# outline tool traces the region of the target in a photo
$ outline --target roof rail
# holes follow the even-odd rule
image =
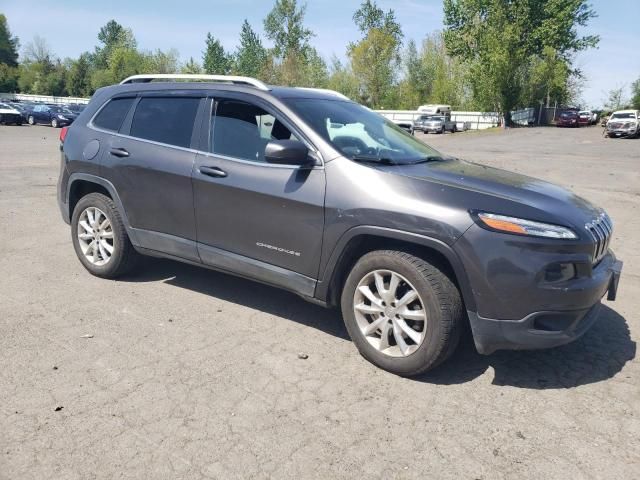
[[[300,87],[294,87],[301,90],[314,91],[320,92],[333,95],[340,98],[347,100],[351,100],[350,98],[341,93],[334,90],[326,89],[322,88]]]
[[[214,75],[202,74],[141,74],[130,76],[119,83],[122,85],[136,83],[147,83],[156,80],[184,80],[201,81],[216,82],[251,85],[261,90],[270,90],[269,86],[258,80],[250,77],[238,76]]]

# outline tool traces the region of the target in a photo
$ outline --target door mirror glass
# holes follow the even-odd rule
[[[295,140],[273,140],[268,142],[265,149],[265,158],[268,163],[290,165],[308,165],[314,162],[309,156],[309,150],[303,143]]]

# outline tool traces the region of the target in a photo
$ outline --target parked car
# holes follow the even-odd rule
[[[50,105],[36,105],[28,115],[28,123],[32,125],[37,124],[48,124],[55,128],[71,125],[77,117],[75,113],[65,107]]]
[[[588,126],[592,124],[593,118],[593,113],[590,111],[580,111],[578,114],[578,122],[579,126]]]
[[[640,135],[640,110],[623,110],[619,111],[613,112],[606,124],[606,136],[611,137],[632,137]]]
[[[556,122],[556,127],[572,127],[576,128],[579,127],[579,119],[578,112],[574,111],[566,111],[560,113],[559,117]]]
[[[69,104],[65,106],[74,113],[77,114],[81,113],[86,107],[86,105],[82,104]]]
[[[73,125],[60,131],[61,155],[58,201],[63,220],[71,225],[71,241],[81,264],[94,276],[113,279],[132,271],[139,254],[165,257],[231,273],[289,290],[317,304],[340,308],[351,339],[365,358],[382,368],[404,376],[420,374],[446,360],[455,349],[463,327],[469,322],[477,350],[485,355],[499,349],[549,348],[578,338],[597,320],[601,297],[615,298],[622,264],[609,249],[613,227],[606,212],[562,188],[543,181],[449,157],[398,129],[392,122],[335,92],[268,86],[255,79],[243,77],[166,75],[135,75],[118,85],[99,89]],[[152,82],[156,79],[196,80],[205,82]]]
[[[8,102],[9,105],[20,113],[23,123],[27,123],[28,119],[28,115],[30,110],[28,106],[21,102]]]
[[[413,124],[414,131],[420,131],[426,134],[430,132],[444,134],[447,130],[454,134],[457,130],[456,122],[452,120],[450,115],[446,114],[447,115],[424,115],[420,117],[420,120]]]
[[[393,123],[400,128],[409,133],[412,133],[412,129],[413,125],[411,121],[409,120],[392,120]]]
[[[22,125],[23,120],[20,111],[19,111],[10,105],[6,103],[0,103],[0,124],[7,124]]]

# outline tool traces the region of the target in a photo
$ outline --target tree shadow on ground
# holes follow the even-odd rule
[[[636,343],[632,341],[626,319],[604,304],[597,322],[583,337],[570,344],[552,349],[533,351],[500,351],[488,356],[477,354],[470,332],[466,331],[456,352],[448,361],[414,380],[431,384],[452,385],[471,381],[486,373],[490,367],[494,372],[493,384],[535,389],[560,389],[604,381],[618,374],[626,363],[636,356]],[[202,268],[168,260],[144,259],[140,273],[122,280],[130,282],[148,282],[159,281],[290,320],[345,340],[349,337],[339,312],[312,304],[294,294],[249,280]]]

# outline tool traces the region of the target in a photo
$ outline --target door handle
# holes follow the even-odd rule
[[[121,158],[125,157],[129,157],[129,153],[126,149],[122,148],[111,148],[109,152],[112,155]]]
[[[205,166],[201,166],[200,165],[199,170],[201,174],[209,176],[214,177],[226,177],[227,173],[221,169],[217,167]]]

